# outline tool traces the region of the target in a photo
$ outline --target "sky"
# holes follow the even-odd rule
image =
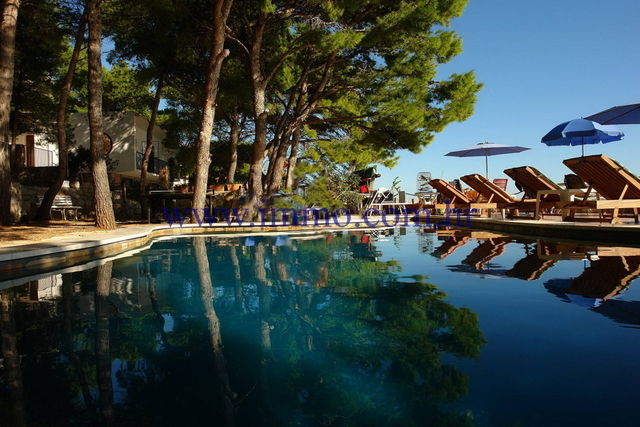
[[[449,152],[487,141],[502,144],[524,146],[532,149],[521,153],[489,157],[489,179],[508,178],[503,172],[506,168],[526,165],[535,167],[554,181],[562,182],[564,175],[571,172],[561,160],[581,156],[581,147],[547,147],[540,139],[556,125],[577,118],[585,117],[614,106],[640,102],[640,0],[634,0],[470,0],[462,16],[452,21],[451,28],[463,38],[463,53],[439,68],[440,80],[451,74],[475,70],[476,78],[485,85],[478,96],[473,116],[464,122],[451,124],[442,132],[436,135],[434,141],[419,154],[401,150],[399,164],[392,169],[376,167],[383,176],[375,181],[375,187],[390,187],[397,176],[401,189],[412,194],[416,189],[416,179],[419,172],[430,172],[434,178],[442,178],[449,181],[467,174],[485,172],[485,157],[459,158],[444,156]],[[609,143],[585,146],[585,155],[602,153],[618,161],[636,174],[640,174],[640,125],[618,126],[626,134],[623,140]],[[510,179],[508,191],[514,195],[517,191]]]

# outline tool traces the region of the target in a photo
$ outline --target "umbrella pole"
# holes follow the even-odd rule
[[[486,178],[489,179],[488,170],[488,155],[486,152],[485,157],[485,168]]]

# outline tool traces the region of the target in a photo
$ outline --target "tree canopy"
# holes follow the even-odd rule
[[[100,3],[109,63],[103,70],[103,110],[123,109],[137,112],[170,133],[166,144],[175,150],[181,172],[195,173],[196,166],[209,151],[212,165],[201,163],[201,175],[211,181],[211,174],[227,182],[247,181],[250,192],[257,196],[273,194],[284,189],[294,190],[302,178],[329,194],[330,178],[324,171],[343,169],[349,173],[374,163],[392,165],[398,149],[419,153],[450,123],[470,118],[481,85],[472,72],[442,76],[437,68],[462,53],[462,39],[449,27],[462,13],[468,0],[337,0],[333,1],[249,0],[114,0]],[[17,26],[15,87],[12,105],[16,132],[28,129],[28,123],[51,123],[78,22],[84,6],[83,2],[49,0],[41,2],[24,2]],[[88,110],[86,54],[81,58],[71,92],[70,107]],[[206,109],[212,109],[213,128],[202,133]],[[223,25],[218,12],[223,6],[229,10]],[[210,78],[211,64],[219,68],[219,77]]]

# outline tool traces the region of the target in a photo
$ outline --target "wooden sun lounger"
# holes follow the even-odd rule
[[[517,210],[529,210],[534,211],[536,204],[536,199],[518,200],[480,174],[471,174],[462,177],[460,179],[476,191],[489,203],[497,204],[497,209],[503,210],[503,218],[505,209],[512,210],[517,215]],[[553,207],[553,205],[545,202],[541,205],[544,207]]]
[[[640,205],[640,179],[626,169],[616,161],[602,154],[595,155],[564,160],[563,163],[584,181],[588,186],[585,197],[579,202],[558,202],[558,207],[573,210],[569,219],[573,219],[573,213],[575,209],[583,209],[588,208],[611,212],[609,221],[613,224],[622,222],[619,209],[632,208],[635,224],[639,223],[638,212]],[[591,201],[586,199],[593,189],[605,200],[595,200]]]
[[[571,201],[574,195],[582,193],[584,190],[572,189],[565,189],[561,187],[535,168],[530,166],[523,166],[504,170],[505,174],[513,179],[520,187],[523,191],[523,196],[521,202],[524,202],[526,198],[537,200],[536,207],[534,211],[534,219],[542,219],[544,213],[540,209],[541,204],[545,207],[555,208],[554,202],[567,201]]]
[[[462,192],[447,182],[441,179],[434,179],[428,183],[442,196],[443,200],[448,200],[449,203],[435,203],[435,209],[461,209],[480,210],[481,215],[486,215],[486,209],[494,209],[498,206],[494,203],[477,202],[470,199]]]
[[[515,183],[520,186],[524,193],[522,200],[526,198],[537,199],[539,191],[549,191],[553,190],[558,191],[563,189],[535,168],[530,166],[523,166],[504,170],[505,174],[514,180]],[[543,194],[543,200],[548,201],[560,201],[560,195],[551,193],[553,194]]]

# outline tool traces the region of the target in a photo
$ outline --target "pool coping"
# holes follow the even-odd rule
[[[21,271],[33,271],[51,268],[64,263],[77,263],[114,255],[143,246],[151,240],[159,237],[195,235],[246,234],[264,233],[274,234],[281,233],[314,234],[347,229],[366,230],[367,228],[357,227],[352,224],[344,226],[300,226],[286,225],[264,226],[241,226],[224,224],[196,225],[185,224],[180,226],[165,224],[153,224],[134,227],[119,228],[115,230],[81,236],[77,236],[34,243],[11,245],[0,248],[0,274],[6,274]]]
[[[265,226],[231,225],[224,223],[195,225],[185,224],[181,226],[165,224],[153,224],[122,228],[111,231],[42,242],[7,246],[0,249],[0,273],[13,275],[46,270],[65,264],[76,264],[114,255],[142,247],[155,238],[169,236],[232,234],[279,233],[313,234],[344,230],[366,230],[372,227],[365,228],[351,224],[340,226],[336,224],[327,226],[301,226],[287,225]],[[640,226],[632,224],[618,224],[563,222],[548,220],[534,221],[530,219],[501,219],[472,217],[459,220],[455,217],[432,215],[429,219],[429,224],[440,226],[458,228],[470,228],[531,237],[575,240],[587,242],[629,246],[640,246]],[[410,227],[420,225],[411,223]]]

